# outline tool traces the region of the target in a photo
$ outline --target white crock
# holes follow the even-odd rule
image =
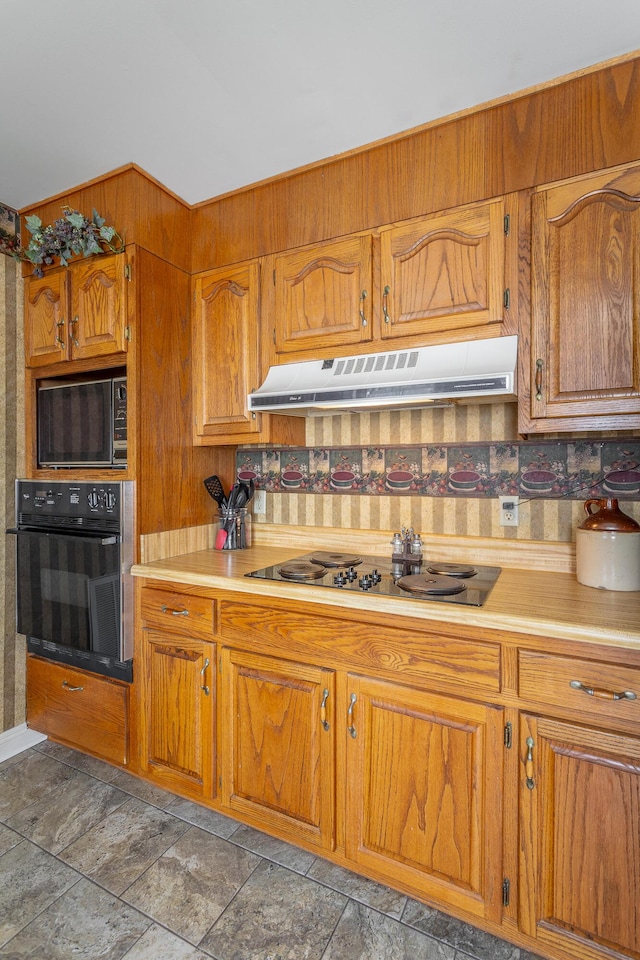
[[[640,590],[640,531],[634,532],[611,530],[592,530],[578,528],[576,532],[576,574],[579,582],[588,586],[615,591],[633,591]]]

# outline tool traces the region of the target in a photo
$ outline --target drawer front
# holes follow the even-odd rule
[[[27,665],[27,718],[28,726],[66,744],[120,765],[126,764],[128,757],[128,689],[127,685],[29,655]]]
[[[501,653],[499,644],[448,637],[434,633],[358,623],[337,617],[297,614],[282,608],[273,608],[251,603],[225,601],[220,605],[220,632],[224,639],[248,649],[300,661],[315,662],[320,659],[324,665],[377,673],[400,680],[424,682],[428,686],[441,683],[451,683],[476,695],[483,693],[496,694],[500,689]]]
[[[640,669],[569,657],[562,657],[525,650],[519,650],[519,695],[525,699],[572,709],[593,711],[594,715],[620,720],[640,721]]]
[[[142,590],[142,618],[146,625],[157,627],[163,630],[184,635],[195,635],[210,638],[214,631],[215,601],[205,598],[176,591],[168,591],[145,587]]]

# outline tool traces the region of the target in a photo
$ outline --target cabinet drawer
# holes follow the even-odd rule
[[[210,637],[214,630],[214,621],[215,601],[205,598],[176,591],[169,591],[145,587],[142,590],[142,618],[145,623],[173,633]]]
[[[590,710],[599,716],[640,722],[640,669],[569,657],[562,657],[525,650],[519,650],[519,695],[525,699],[577,710]]]
[[[27,662],[27,718],[28,726],[68,745],[93,754],[111,762],[122,765],[127,762],[128,747],[128,687],[118,682],[53,662],[29,656]]]
[[[472,639],[464,640],[433,633],[352,622],[339,617],[319,616],[308,613],[303,616],[280,607],[272,608],[252,603],[221,601],[220,616],[220,633],[225,639],[257,652],[279,655],[300,661],[314,662],[320,656],[325,664],[370,672],[377,672],[410,682],[423,682],[429,686],[449,683],[474,695],[500,692],[501,653],[499,645]]]

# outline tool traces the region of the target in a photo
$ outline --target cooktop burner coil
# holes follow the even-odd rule
[[[325,567],[351,567],[362,563],[362,557],[356,554],[325,552],[316,552],[310,555],[310,560],[314,563],[322,565]]]
[[[468,588],[465,583],[449,575],[439,575],[426,573],[409,575],[399,578],[396,582],[399,587],[407,592],[422,595],[445,596],[460,593]]]

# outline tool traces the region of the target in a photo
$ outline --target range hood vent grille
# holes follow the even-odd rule
[[[262,386],[248,397],[250,411],[276,411],[301,416],[375,409],[440,405],[456,402],[467,403],[514,399],[517,350],[517,335],[340,358],[284,364],[271,367]]]

